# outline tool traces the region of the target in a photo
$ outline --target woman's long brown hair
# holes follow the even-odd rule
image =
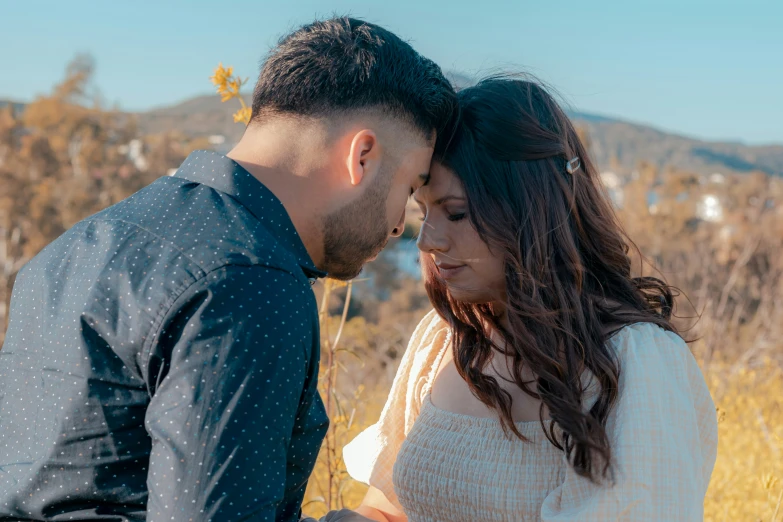
[[[610,410],[616,400],[621,367],[607,340],[625,325],[644,321],[677,333],[670,321],[674,298],[670,287],[656,278],[632,278],[629,248],[633,243],[626,237],[605,194],[597,172],[568,117],[542,86],[533,81],[510,78],[491,78],[458,93],[461,113],[444,151],[435,157],[461,180],[467,197],[469,221],[494,254],[505,258],[505,295],[501,306],[507,313],[507,327],[498,320],[498,308],[492,304],[470,304],[453,299],[429,255],[423,257],[426,286],[431,302],[453,331],[455,365],[475,396],[498,413],[504,428],[525,441],[512,419],[510,394],[485,372],[495,352],[507,356],[514,382],[526,393],[543,401],[553,422],[546,430],[543,405],[539,415],[550,442],[565,452],[576,472],[595,482],[598,476],[612,478],[612,454],[605,427]],[[590,369],[600,385],[600,395],[588,413],[583,411],[582,402],[585,391],[581,377],[584,369]],[[566,162],[577,156],[582,164],[572,175],[566,171]],[[523,380],[522,370],[527,367],[536,377],[535,383]],[[490,341],[493,329],[502,337],[502,345]]]

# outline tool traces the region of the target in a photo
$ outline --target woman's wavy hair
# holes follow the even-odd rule
[[[429,255],[421,256],[427,291],[435,309],[452,328],[454,360],[458,371],[478,399],[498,412],[503,428],[525,441],[512,419],[510,394],[503,390],[496,379],[483,373],[496,352],[514,361],[509,366],[515,384],[527,394],[543,401],[539,418],[550,442],[565,452],[576,473],[597,483],[599,477],[613,479],[612,454],[605,427],[610,410],[617,398],[620,365],[607,340],[625,325],[646,321],[679,334],[670,321],[673,305],[673,290],[661,280],[649,277],[632,277],[629,251],[632,243],[621,228],[595,168],[571,121],[541,84],[527,79],[492,77],[458,93],[460,111],[446,145],[440,146],[434,158],[458,176],[467,196],[469,221],[494,254],[505,259],[505,296],[502,308],[507,314],[506,327],[499,320],[498,308],[492,304],[471,304],[453,299]],[[601,388],[597,400],[588,412],[583,411],[582,400],[586,390],[581,376],[584,369],[590,369]],[[522,370],[526,367],[537,377],[534,382],[522,380]],[[570,173],[566,163],[576,157],[581,165]],[[491,331],[501,334],[503,345],[492,343]],[[543,404],[553,422],[546,428]]]

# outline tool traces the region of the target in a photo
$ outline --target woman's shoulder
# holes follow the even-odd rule
[[[410,338],[409,349],[418,352],[424,350],[430,350],[432,349],[439,350],[442,344],[435,341],[441,339],[445,340],[449,332],[449,326],[440,316],[434,308],[426,314],[418,324]]]
[[[682,337],[673,331],[667,330],[652,322],[636,322],[623,327],[610,337],[609,342],[615,349],[617,353],[621,358],[629,353],[638,351],[645,352],[653,349],[656,353],[666,352],[673,355],[682,354],[691,354],[689,347]]]
[[[681,336],[676,333],[649,322],[640,322],[625,326],[610,339],[610,345],[614,347],[622,373],[643,376],[646,380],[671,382],[672,378],[681,382],[703,382],[704,378],[698,363],[689,346]]]
[[[448,324],[433,310],[426,314],[414,331],[400,365],[395,380],[406,387],[407,400],[411,402],[414,407],[411,411],[417,412],[421,402],[428,391],[442,355],[449,344],[451,336]]]

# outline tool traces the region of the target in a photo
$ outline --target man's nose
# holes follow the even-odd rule
[[[401,236],[404,230],[405,226],[405,221],[406,213],[404,208],[403,211],[397,224],[392,231],[391,236],[393,237],[397,237]]]

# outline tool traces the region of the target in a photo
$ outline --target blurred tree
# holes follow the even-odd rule
[[[165,136],[146,143],[139,139],[132,154],[130,145],[138,138],[134,118],[116,111],[102,108],[91,84],[95,64],[90,56],[80,55],[67,66],[64,78],[48,95],[40,96],[26,106],[21,115],[14,115],[10,106],[0,110],[0,249],[0,345],[7,327],[10,297],[15,276],[22,266],[46,245],[80,220],[127,197],[181,162],[185,147],[178,140]]]

